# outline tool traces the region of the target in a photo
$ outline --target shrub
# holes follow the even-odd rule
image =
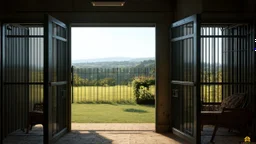
[[[146,77],[142,76],[144,77],[138,77],[134,78],[134,80],[132,82],[133,90],[136,102],[139,104],[154,104],[154,95],[150,93],[149,88],[151,85],[155,85],[155,79],[151,77]]]
[[[139,90],[139,97],[137,99],[137,103],[140,104],[154,104],[155,99],[154,95],[150,93],[148,89],[145,87],[141,86]]]

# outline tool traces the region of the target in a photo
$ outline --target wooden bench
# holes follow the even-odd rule
[[[217,115],[217,118],[214,124],[214,129],[210,143],[211,141],[212,143],[214,139],[217,131],[219,127],[224,127],[230,129],[228,130],[235,129],[236,129],[240,131],[244,136],[248,135],[249,131],[249,126],[251,122],[252,118],[252,113],[248,110],[244,108],[224,108],[221,113],[222,114]]]
[[[213,142],[216,133],[218,129],[218,127],[225,127],[229,129],[229,131],[233,129],[237,129],[244,133],[248,133],[249,130],[248,127],[252,118],[252,114],[250,110],[248,108],[248,97],[243,93],[239,93],[241,94],[235,94],[223,100],[223,102],[219,105],[223,107],[222,108],[221,110],[216,110],[216,109],[218,105],[210,103],[210,105],[214,105],[213,106],[212,108],[208,107],[209,110],[205,111],[201,111],[201,130],[203,130],[203,125],[214,125],[214,130],[210,142]],[[233,103],[236,105],[232,105],[232,101],[237,103]],[[202,109],[205,110],[207,109]]]

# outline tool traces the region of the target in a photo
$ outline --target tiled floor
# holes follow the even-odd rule
[[[186,143],[172,134],[159,134],[154,132],[154,124],[150,123],[146,124],[132,124],[134,123],[123,124],[117,123],[113,124],[94,124],[92,123],[88,124],[84,124],[72,123],[72,132],[67,134],[57,141],[56,144],[175,144]],[[43,135],[41,126],[36,126],[28,135],[23,132],[19,130],[11,134],[4,140],[4,144],[43,144]]]
[[[178,144],[183,143],[185,142],[176,137],[170,134],[159,134],[154,132],[154,124],[130,124],[132,123],[126,124],[118,124],[120,123],[112,124],[78,124],[74,123],[73,125],[72,123],[72,133],[70,133],[61,138],[57,143],[58,144],[98,144],[152,144]]]
[[[237,131],[229,132],[228,133],[228,129],[224,128],[219,128],[214,139],[214,143],[217,144],[240,144],[238,143],[244,140],[244,138],[243,136],[239,136],[239,133]],[[201,144],[212,144],[210,143],[210,139],[211,139],[214,127],[212,126],[206,126],[208,125],[204,126],[204,130],[201,133]]]
[[[29,131],[29,134],[27,134],[24,132],[20,130],[18,130],[10,134],[3,142],[5,144],[38,144],[43,143],[43,127],[40,125],[36,125],[38,126],[33,127],[32,131]]]
[[[64,136],[55,143],[58,144],[184,144],[188,143],[184,141],[171,134],[159,134],[154,132],[154,124],[150,123],[144,124],[129,123],[125,124],[115,123],[104,123],[98,124],[94,123],[84,124],[72,123],[72,131]],[[42,126],[36,126],[28,135],[23,132],[19,130],[11,134],[4,140],[4,144],[43,144],[43,134],[42,130],[43,130]],[[217,133],[215,139],[215,144],[239,144],[239,141],[243,141],[243,137],[236,136],[236,133],[228,133],[228,129],[220,128]],[[201,134],[202,134],[201,140],[202,144],[209,144],[213,128],[208,126],[204,130]]]

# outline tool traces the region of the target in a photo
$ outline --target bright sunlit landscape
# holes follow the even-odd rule
[[[85,123],[155,123],[155,36],[155,27],[72,27],[72,62],[73,70],[72,109],[72,122]]]

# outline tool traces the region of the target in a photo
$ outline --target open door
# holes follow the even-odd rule
[[[68,53],[69,49],[68,42],[68,30],[66,25],[62,22],[50,16],[46,15],[45,17],[44,36],[44,97],[44,117],[45,121],[44,128],[44,143],[52,143],[57,140],[69,130],[67,130],[68,124],[68,92],[70,88],[70,67],[69,63],[70,53]]]
[[[187,140],[192,143],[200,143],[200,128],[199,124],[200,106],[200,37],[199,39],[200,26],[198,20],[198,15],[194,15],[176,22],[172,24],[171,29],[171,76],[172,102],[172,127],[173,133]]]
[[[2,128],[3,130],[2,123],[2,116],[3,118],[2,111],[2,105],[3,107],[2,100],[3,96],[2,89],[2,27],[3,29],[2,24],[0,21],[0,144],[4,143],[3,142],[3,135]]]

